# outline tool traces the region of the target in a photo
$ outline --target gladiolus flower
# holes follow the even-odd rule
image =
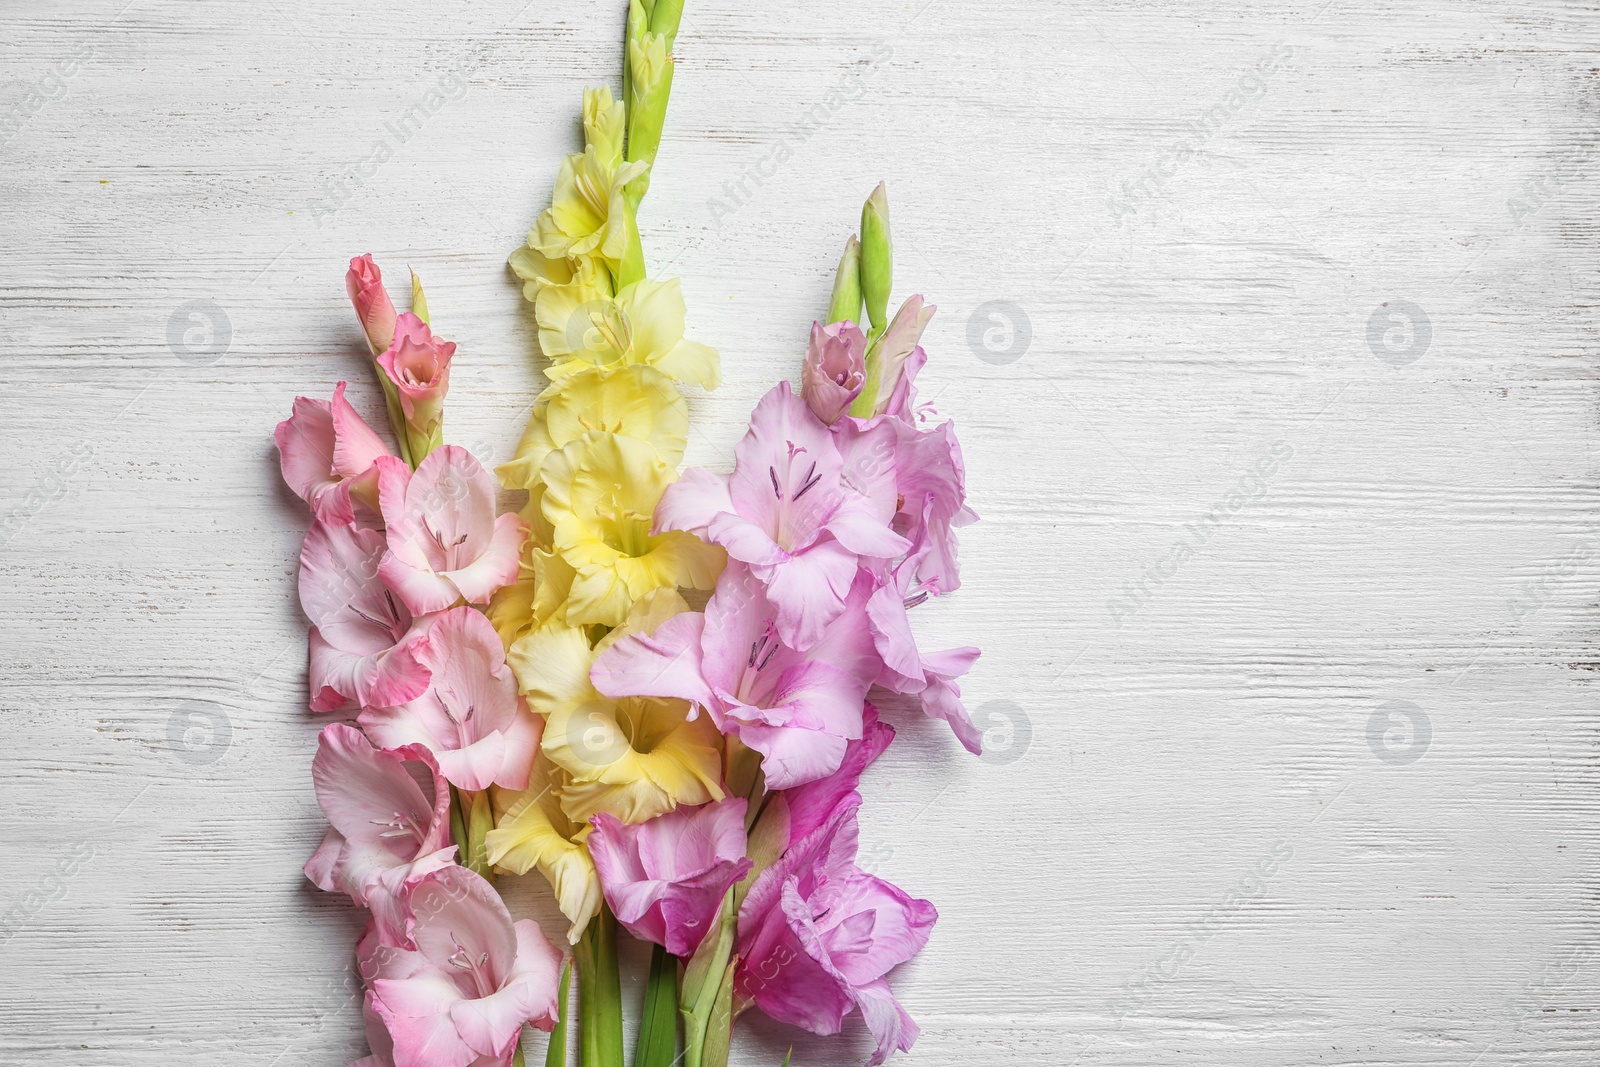
[[[842,478],[845,465],[833,436],[784,381],[764,396],[752,415],[749,430],[736,448],[733,475],[721,476],[693,467],[666,489],[656,512],[656,530],[691,530],[724,547],[732,558],[748,563],[777,609],[775,620],[778,635],[787,645],[802,649],[815,642],[843,608],[861,557],[890,559],[906,551],[910,544],[888,527],[896,502],[884,473],[892,469],[888,454],[869,486],[857,481],[855,489]]]
[[[591,673],[596,689],[614,698],[647,696],[680,698],[705,708],[718,727],[760,753],[768,787],[781,790],[823,777],[838,770],[850,740],[862,738],[864,697],[880,669],[868,627],[865,604],[873,583],[862,573],[845,606],[820,639],[803,651],[785,643],[776,624],[779,612],[751,568],[730,563],[704,613],[687,613],[669,618],[647,635],[623,637],[598,657]]]
[[[587,821],[573,821],[563,811],[562,800],[572,778],[541,754],[536,755],[528,789],[518,792],[495,789],[490,792],[497,825],[485,838],[489,861],[500,869],[521,875],[536,867],[551,886],[562,914],[569,920],[568,942],[576,944],[590,920],[599,913],[602,896],[596,868],[584,843],[592,829]]]
[[[587,256],[599,257],[615,270],[625,256],[629,239],[625,190],[628,183],[649,169],[640,161],[611,167],[596,146],[590,146],[582,154],[569,154],[564,161],[556,181],[551,207],[542,212],[529,236],[528,244],[551,259]]]
[[[388,535],[389,551],[382,560],[381,572],[415,613],[440,611],[462,601],[486,604],[494,591],[516,579],[520,547],[527,528],[514,514],[496,515],[496,492],[493,478],[466,449],[451,445],[432,451],[413,474],[398,460],[380,461],[379,497]]]
[[[362,419],[345,398],[346,382],[337,382],[331,402],[297,396],[291,417],[277,425],[274,436],[280,455],[282,475],[288,486],[310,506],[314,515],[336,524],[356,521],[358,504],[363,525],[377,525],[377,459],[393,455],[385,443]]]
[[[376,359],[382,370],[393,383],[398,394],[414,463],[438,447],[442,428],[443,403],[448,392],[450,365],[457,345],[435,338],[426,322],[409,312],[398,317],[393,343]]]
[[[980,655],[978,647],[966,647],[925,654],[918,651],[907,613],[910,605],[925,598],[926,592],[916,592],[909,586],[918,570],[919,558],[911,557],[892,570],[866,604],[875,645],[884,666],[876,682],[892,692],[919,695],[925,715],[945,721],[966,749],[976,754],[981,752],[982,736],[962,704],[957,679],[967,672]]]
[[[588,280],[578,278],[565,285],[548,284],[539,288],[535,310],[543,352],[555,363],[545,373],[556,382],[590,364],[608,368],[647,364],[671,378],[713,389],[720,383],[720,360],[716,350],[685,338],[686,308],[677,278],[659,282],[645,279],[622,288],[614,297]]]
[[[389,348],[394,338],[397,318],[396,310],[382,282],[381,273],[370,253],[351,259],[346,278],[348,293],[374,354],[381,353]]]
[[[909,420],[912,382],[927,358],[917,343],[936,310],[936,306],[925,304],[922,295],[914,295],[903,303],[868,357],[868,369],[872,391],[861,403],[872,403],[871,411],[855,411],[857,415],[881,415],[893,412]]]
[[[624,620],[630,605],[655,588],[711,588],[724,561],[722,551],[680,531],[651,532],[651,514],[675,474],[646,441],[598,431],[571,442],[547,458],[540,473],[544,484],[541,511],[553,528],[554,547],[576,571],[564,614],[570,625],[617,625]]]
[[[609,905],[620,923],[636,937],[665,947],[673,956],[690,957],[714,923],[726,890],[752,869],[753,861],[746,857],[745,798],[735,797],[697,808],[682,807],[638,825],[627,825],[608,815],[596,814],[588,843]]]
[[[401,706],[363,709],[358,721],[376,743],[390,750],[418,744],[431,752],[445,778],[460,789],[478,791],[493,784],[512,789],[526,789],[533,754],[539,743],[540,726],[519,695],[499,637],[485,615],[469,607],[459,607],[434,617],[417,656],[432,675],[427,692]]]
[[[625,620],[592,650],[583,630],[568,626],[549,626],[518,640],[508,655],[532,710],[546,718],[540,751],[572,779],[562,792],[562,810],[573,822],[583,822],[601,811],[631,824],[645,821],[682,805],[695,805],[722,798],[720,737],[712,723],[691,717],[688,705],[666,693],[610,698],[596,689],[589,678],[596,658],[619,641],[653,628],[670,617],[688,614],[687,605],[674,589],[657,589],[636,603]]]
[[[869,1064],[882,1065],[893,1050],[910,1050],[919,1029],[895,998],[885,978],[889,970],[914,956],[926,943],[938,915],[931,902],[913,898],[886,881],[861,871],[854,862],[857,851],[859,794],[849,794],[827,820],[758,877],[739,912],[735,999],[753,1003],[771,1017],[822,1035],[839,1033],[844,1016],[858,1007],[878,1044]]]
[[[603,86],[584,90],[582,113],[586,145],[595,149],[598,161],[609,167],[616,167],[621,163],[624,149],[626,112],[623,103],[614,99],[609,87]]]
[[[688,414],[686,401],[665,375],[646,364],[609,369],[589,365],[545,389],[538,399],[514,458],[496,469],[502,483],[510,487],[531,489],[537,481],[547,455],[593,432],[612,433],[650,443],[664,464],[675,465],[682,457],[687,438]]]
[[[802,394],[809,408],[825,424],[831,425],[845,414],[865,384],[865,335],[854,322],[845,321],[826,325],[814,322],[802,370]]]
[[[317,520],[302,544],[298,587],[302,608],[313,624],[309,637],[309,677],[313,711],[335,711],[351,701],[363,706],[403,703],[420,695],[427,687],[430,674],[417,655],[425,639],[425,625],[415,624],[407,604],[388,587],[379,573],[386,546],[382,532]]]
[[[548,1032],[555,1024],[561,955],[531,918],[514,922],[498,893],[483,878],[458,865],[428,875],[410,888],[408,935],[415,949],[389,946],[367,947],[362,973],[371,973],[372,1004],[394,1043],[393,1056],[396,1067],[470,1067],[485,1056],[508,1062],[525,1022]]]
[[[356,903],[371,907],[379,921],[395,934],[403,931],[403,921],[396,904],[407,884],[450,863],[456,847],[449,840],[450,789],[429,752],[417,745],[390,752],[376,749],[356,728],[334,723],[322,731],[313,765],[313,780],[319,805],[332,824],[320,846],[304,866],[307,877],[322,890],[346,892]],[[428,796],[406,767],[407,762],[421,763],[427,770],[433,796]]]
[[[845,755],[838,769],[823,778],[773,794],[761,816],[763,822],[781,808],[786,824],[782,841],[785,848],[802,840],[828,821],[849,795],[855,791],[865,770],[885,751],[895,736],[895,728],[880,719],[876,707],[868,701],[863,710],[863,737],[848,743]]]

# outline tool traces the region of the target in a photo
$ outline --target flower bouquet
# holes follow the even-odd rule
[[[370,428],[337,385],[330,400],[299,398],[276,434],[285,480],[310,508],[298,588],[308,620],[310,709],[346,719],[323,728],[311,774],[330,828],[304,870],[319,888],[346,894],[372,916],[356,947],[371,1051],[361,1067],[492,1067],[536,1058],[527,1026],[542,1030],[545,1063],[619,1067],[625,1062],[618,931],[654,945],[632,1062],[641,1067],[726,1065],[734,1020],[750,1009],[819,1034],[835,1034],[857,1010],[875,1040],[874,1065],[913,1045],[918,1027],[894,997],[886,976],[925,945],[936,909],[856,865],[861,775],[895,737],[873,701],[875,691],[899,694],[948,725],[971,752],[981,745],[958,688],[978,649],[921,650],[909,609],[960,586],[955,531],[970,521],[955,430],[917,402],[915,380],[928,357],[918,342],[935,308],[914,295],[889,316],[892,258],[886,190],[878,186],[843,252],[826,318],[812,327],[795,386],[780,381],[757,403],[729,474],[679,468],[689,421],[682,387],[713,390],[721,379],[718,353],[688,338],[678,282],[648,277],[636,219],[662,136],[682,0],[631,1],[620,99],[604,87],[583,96],[584,149],[563,162],[553,198],[509,263],[534,307],[546,378],[513,459],[497,469],[501,486],[527,494],[519,513],[496,514],[496,479],[466,449],[443,443],[443,408],[456,346],[434,335],[422,284],[412,275],[410,312],[398,313],[370,256],[352,259],[346,285],[372,351],[396,447]],[[495,882],[538,871],[568,923],[566,951],[529,918],[513,919]]]

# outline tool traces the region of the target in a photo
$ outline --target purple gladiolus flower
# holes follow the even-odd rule
[[[892,968],[914,956],[926,943],[938,915],[932,903],[914,898],[856,866],[858,794],[849,793],[821,826],[795,845],[756,880],[739,914],[736,950],[740,959],[735,979],[735,1000],[756,1005],[772,1018],[824,1035],[839,1033],[844,1016],[858,1008],[878,1044],[870,1065],[881,1065],[894,1050],[910,1050],[919,1028],[894,997],[885,977]]]
[[[673,956],[690,957],[714,924],[724,893],[750,870],[754,863],[746,857],[745,798],[735,797],[694,808],[684,806],[640,824],[629,825],[605,813],[596,815],[587,841],[608,904],[621,924],[636,937],[665,947]]]

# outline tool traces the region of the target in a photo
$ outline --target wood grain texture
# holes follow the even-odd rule
[[[750,405],[797,357],[861,198],[881,176],[893,191],[898,289],[936,302],[925,391],[960,425],[980,524],[965,533],[965,588],[918,613],[929,644],[983,643],[968,702],[993,728],[988,759],[966,758],[943,731],[901,715],[902,740],[867,781],[866,862],[941,908],[933,943],[895,982],[925,1032],[910,1063],[1065,1066],[1591,1065],[1600,1060],[1596,719],[1596,246],[1600,16],[1583,3],[1311,0],[1302,3],[917,0],[761,5],[692,0],[685,20],[670,124],[642,224],[652,271],[683,276],[693,336],[722,349],[727,385],[693,404],[689,462],[725,468]],[[357,403],[381,411],[340,281],[346,258],[364,250],[423,275],[439,329],[460,344],[446,436],[490,458],[509,455],[535,388],[531,318],[505,268],[575,142],[580,88],[617,76],[622,4],[511,0],[475,4],[34,0],[0,11],[0,401],[4,775],[0,779],[0,1063],[38,1067],[345,1064],[361,1047],[348,961],[360,916],[304,884],[298,868],[323,831],[308,779],[317,726],[304,711],[304,628],[292,591],[302,512],[277,482],[270,432],[293,398],[350,378]],[[861,1063],[867,1046],[857,1024],[832,1042],[755,1022],[735,1050],[738,1065]],[[546,917],[537,880],[518,891]]]

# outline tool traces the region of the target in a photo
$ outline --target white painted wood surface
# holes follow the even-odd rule
[[[799,0],[781,6],[690,0],[667,138],[642,222],[652,270],[683,276],[694,336],[723,350],[726,387],[694,403],[690,462],[725,466],[751,403],[796,360],[862,196],[887,177],[898,241],[898,290],[935,301],[926,392],[960,425],[980,524],[966,533],[966,587],[920,616],[929,641],[985,645],[967,692],[995,727],[991,759],[966,758],[942,730],[914,721],[866,785],[868,862],[942,910],[932,945],[894,981],[925,1033],[909,1063],[1002,1065],[1583,1065],[1600,1062],[1596,721],[1596,244],[1600,15],[1568,2],[1051,3],[1046,0]],[[346,258],[370,250],[393,276],[420,271],[440,330],[459,343],[447,437],[501,459],[514,444],[534,387],[530,317],[504,267],[576,140],[580,89],[618,75],[621,3],[489,0],[477,4],[29,0],[0,11],[0,441],[3,490],[0,1063],[21,1065],[344,1064],[360,1047],[347,963],[357,912],[303,884],[298,868],[323,831],[308,779],[317,725],[304,710],[304,629],[292,588],[303,515],[278,481],[270,433],[296,393],[325,396],[339,378],[381,419],[341,280]],[[736,1063],[845,1064],[865,1059],[860,1029],[828,1042],[760,1023],[743,1028]],[[1027,316],[1027,340],[988,314],[996,300]],[[426,115],[403,139],[388,127],[421,101]]]

